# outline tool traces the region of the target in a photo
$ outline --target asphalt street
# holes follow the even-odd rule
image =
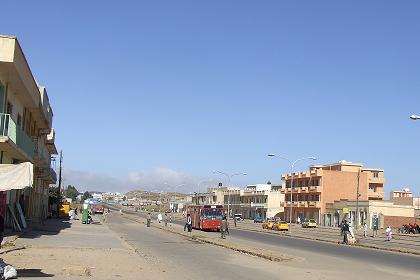
[[[297,258],[293,261],[284,263],[276,263],[241,254],[225,249],[210,245],[197,243],[191,240],[154,228],[147,228],[142,224],[126,220],[123,216],[113,215],[109,225],[111,229],[123,238],[129,245],[138,250],[138,252],[151,260],[151,264],[162,268],[168,276],[176,276],[183,275],[188,279],[195,279],[204,275],[209,279],[231,279],[235,278],[248,279],[285,276],[280,279],[290,279],[298,276],[307,279],[337,279],[345,270],[348,274],[350,268],[353,279],[365,279],[369,277],[380,277],[384,279],[394,279],[399,276],[408,279],[417,279],[420,272],[420,257],[407,255],[313,241],[277,236],[231,229],[232,241],[244,241],[259,245],[263,248],[269,248]],[[199,235],[199,230],[193,233]]]
[[[368,263],[372,265],[376,265],[388,267],[395,267],[399,269],[407,270],[420,273],[420,256],[399,253],[359,247],[353,246],[339,245],[338,242],[343,237],[337,235],[337,240],[337,244],[330,243],[293,237],[267,234],[243,230],[239,230],[231,228],[230,230],[232,237],[239,238],[257,243],[262,247],[266,246],[273,250],[278,250],[293,255],[307,255],[314,252],[320,254],[358,262]],[[183,221],[174,221],[175,224],[184,225]],[[144,216],[143,214],[135,213],[140,216]]]

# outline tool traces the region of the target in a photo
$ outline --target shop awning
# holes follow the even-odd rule
[[[33,164],[29,162],[19,164],[0,164],[0,191],[6,191],[16,189],[23,189],[27,187],[33,187]]]

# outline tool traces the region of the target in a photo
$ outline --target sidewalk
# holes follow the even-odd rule
[[[19,279],[29,279],[35,277],[51,277],[55,279],[79,279],[85,277],[92,279],[137,279],[140,272],[144,279],[153,279],[153,272],[147,268],[145,261],[109,230],[107,226],[99,222],[99,217],[95,217],[95,223],[88,225],[83,224],[78,220],[72,221],[54,220],[47,220],[46,224],[40,228],[34,229],[24,234],[14,242],[16,250],[9,246],[0,251],[0,256],[4,261],[17,269]]]

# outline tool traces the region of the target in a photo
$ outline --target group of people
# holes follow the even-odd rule
[[[341,230],[341,234],[343,237],[343,244],[355,244],[357,241],[354,234],[353,228],[350,223],[346,220],[343,220],[340,226]],[[385,230],[386,240],[388,241],[392,240],[393,236],[392,229],[389,225]],[[366,238],[368,234],[368,228],[367,223],[363,223],[363,236]],[[373,230],[373,236],[374,238],[377,234],[378,229],[376,225],[374,225]]]
[[[410,223],[409,224],[405,224],[399,229],[397,230],[401,233],[410,234],[419,234],[420,232],[420,226],[418,224],[414,223],[415,224]]]
[[[168,222],[171,226],[172,222],[172,215],[167,213],[164,214],[164,218],[160,212],[157,217],[158,224],[159,223],[161,223],[163,221],[166,227],[168,224]],[[148,212],[146,218],[146,223],[147,227],[150,227],[151,223],[151,214],[152,213]]]

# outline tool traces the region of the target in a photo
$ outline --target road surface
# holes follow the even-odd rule
[[[238,253],[233,251],[202,243],[158,229],[145,227],[145,225],[128,220],[119,215],[110,215],[108,221],[109,227],[147,260],[150,265],[162,272],[163,279],[263,279],[267,278],[284,279],[337,279],[344,276],[354,279],[366,279],[370,277],[385,279],[403,278],[408,279],[418,279],[420,269],[413,264],[420,264],[420,257],[345,246],[336,246],[332,244],[282,237],[271,236],[255,233],[231,230],[231,235],[236,237],[238,242],[249,239],[253,242],[259,242],[264,246],[268,246],[293,257],[293,261],[277,263]],[[193,233],[198,235],[201,233],[197,231]],[[405,265],[401,267],[403,261]]]

